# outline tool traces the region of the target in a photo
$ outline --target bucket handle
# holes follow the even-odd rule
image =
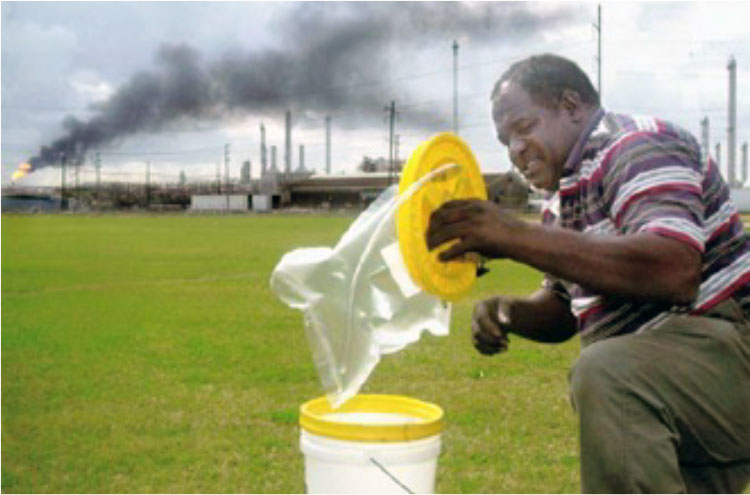
[[[383,465],[379,462],[373,457],[368,457],[368,460],[377,467],[393,481],[401,488],[407,493],[411,494],[415,493],[412,490],[397,478]]]

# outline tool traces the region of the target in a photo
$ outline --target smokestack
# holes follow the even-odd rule
[[[291,172],[291,163],[292,159],[291,154],[291,113],[288,109],[285,114],[285,142],[284,169],[285,175],[289,175]]]
[[[327,115],[325,118],[326,145],[326,174],[329,175],[331,174],[331,117]]]
[[[300,143],[299,148],[299,156],[298,171],[303,173],[305,172],[304,159],[304,145]]]
[[[729,60],[728,68],[729,72],[729,98],[728,107],[727,152],[728,182],[730,187],[736,187],[737,183],[736,176],[736,165],[735,161],[736,143],[736,62],[733,56]]]
[[[246,159],[243,163],[241,170],[241,174],[240,183],[244,185],[250,184],[251,178],[251,161]]]
[[[742,182],[743,186],[747,181],[748,177],[748,144],[746,141],[742,146]]]
[[[267,160],[266,137],[265,126],[261,122],[260,127],[260,132],[261,136],[260,141],[261,141],[260,145],[261,165],[261,178],[266,175],[267,167]]]
[[[274,174],[278,172],[276,159],[277,155],[277,149],[276,145],[272,145],[271,148],[271,170]]]
[[[708,115],[701,121],[701,143],[704,160],[710,155],[710,125]]]

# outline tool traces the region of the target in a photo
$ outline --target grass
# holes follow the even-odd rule
[[[283,253],[300,246],[333,245],[351,222],[353,217],[273,216],[3,215],[2,222],[2,491],[6,493],[91,493],[304,492],[303,466],[298,447],[298,406],[321,393],[303,330],[301,314],[285,307],[268,289],[269,275]],[[510,353],[494,358],[481,357],[470,347],[468,325],[472,301],[498,292],[523,294],[537,288],[541,275],[512,262],[495,262],[490,274],[480,279],[469,300],[455,306],[451,334],[442,338],[427,336],[401,352],[384,357],[362,391],[410,395],[442,405],[448,415],[436,485],[439,492],[578,492],[578,459],[575,420],[567,399],[567,370],[579,351],[577,341],[551,347],[513,339]]]

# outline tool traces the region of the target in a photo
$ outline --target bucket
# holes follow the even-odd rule
[[[334,411],[325,397],[306,402],[300,409],[300,448],[304,456],[306,493],[434,493],[436,471],[441,442],[440,438],[443,427],[443,410],[436,405],[403,396],[387,395],[357,395]]]

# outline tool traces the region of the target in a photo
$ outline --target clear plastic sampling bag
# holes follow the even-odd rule
[[[398,206],[435,174],[430,174],[399,197],[396,186],[389,187],[358,217],[333,248],[321,247],[297,249],[285,254],[275,268],[271,277],[271,290],[289,306],[304,311],[305,327],[316,367],[327,397],[333,407],[337,407],[356,394],[379,361],[381,354],[393,353],[418,340],[424,330],[436,335],[447,335],[449,330],[451,305],[424,291],[414,284],[404,263],[396,236],[395,215]]]

